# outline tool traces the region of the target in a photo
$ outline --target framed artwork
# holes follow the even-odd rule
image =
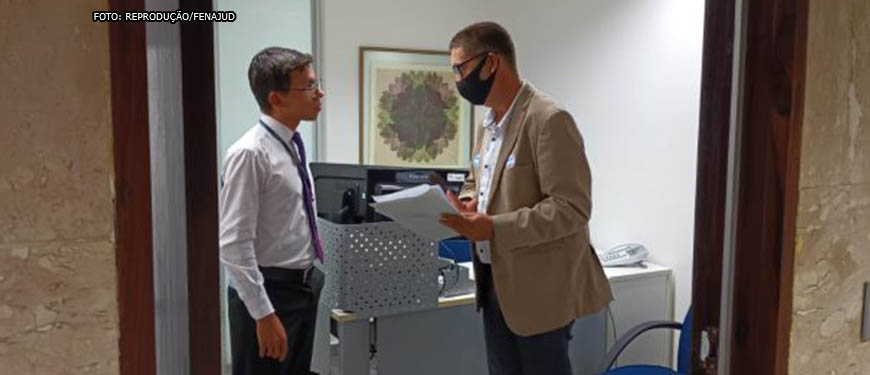
[[[360,162],[364,164],[394,166],[417,166],[463,168],[468,166],[473,139],[472,106],[468,101],[462,98],[456,89],[448,52],[364,47],[360,47],[360,67]]]

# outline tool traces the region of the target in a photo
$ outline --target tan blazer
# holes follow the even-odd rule
[[[519,92],[510,122],[506,125],[504,137],[490,188],[487,214],[492,215],[494,223],[494,238],[491,242],[492,275],[500,307],[509,328],[517,335],[528,336],[550,331],[565,326],[573,319],[601,311],[612,299],[610,287],[602,268],[589,243],[588,224],[591,212],[591,176],[581,136],[571,115],[550,97],[526,82]],[[475,198],[478,192],[479,167],[472,167],[459,198]],[[481,153],[484,131],[477,131],[473,155]],[[510,155],[514,158],[511,166],[505,165]],[[479,261],[475,254],[474,263],[479,270]]]

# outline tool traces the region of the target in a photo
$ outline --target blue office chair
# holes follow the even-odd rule
[[[670,321],[652,321],[638,325],[627,332],[616,342],[602,362],[598,374],[603,375],[689,375],[691,344],[690,346],[691,328],[691,309],[690,307],[682,323]],[[679,341],[677,370],[657,365],[630,365],[619,367],[613,367],[618,357],[635,338],[648,330],[662,328],[681,330]]]

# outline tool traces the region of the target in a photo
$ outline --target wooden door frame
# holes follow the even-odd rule
[[[707,0],[706,7],[698,159],[693,287],[692,374],[716,374],[718,366],[724,366],[729,374],[787,374],[791,323],[794,249],[806,59],[808,0],[723,1]],[[713,338],[712,351],[717,349],[718,337],[726,337],[727,363],[718,363],[715,355],[705,362],[700,361],[702,332]],[[738,179],[732,194],[730,207],[726,206],[728,191],[729,136],[732,130],[735,161],[733,176]],[[733,272],[724,275],[730,282],[726,316],[722,316],[723,258],[727,255]],[[725,327],[726,332],[718,332],[718,327]]]
[[[732,77],[734,54],[735,2],[731,0],[707,0],[705,12],[697,160],[693,266],[691,354],[693,374],[715,374],[717,363],[712,360],[701,363],[700,342],[702,329],[715,336],[720,321],[720,293],[722,286],[723,251],[725,239],[726,203],[727,199],[731,108]]]
[[[119,341],[119,370],[121,375],[154,375],[156,371],[154,280],[149,130],[148,71],[146,33],[146,24],[142,22],[114,22],[109,25],[113,143],[116,200],[115,207],[116,264],[118,277]],[[180,23],[181,42],[182,84],[186,213],[189,359],[191,375],[212,375],[222,373],[217,214],[217,146],[215,98],[213,24],[205,22]],[[110,0],[109,7],[112,12],[141,11],[145,9],[144,0]],[[180,0],[180,8],[192,11],[212,11],[212,0]]]
[[[112,22],[109,26],[110,53],[111,103],[115,181],[115,234],[119,329],[119,372],[124,375],[143,374],[153,375],[156,370],[152,223],[147,68],[145,23]],[[114,12],[144,10],[144,0],[109,0],[109,9]]]
[[[213,375],[222,373],[221,299],[220,280],[218,216],[217,128],[214,35],[213,23],[201,22],[182,22],[181,27],[182,94],[184,106],[184,149],[187,232],[190,363],[190,375]],[[212,0],[180,0],[181,9],[204,12],[213,11]]]
[[[733,337],[728,363],[733,374],[786,374],[788,362],[795,225],[805,71],[808,0],[775,0],[750,3],[741,15],[745,21],[741,83],[736,124],[742,124],[737,141],[740,164],[734,170],[740,181],[735,200],[734,235],[733,323],[728,333]],[[111,94],[116,198],[116,234],[120,339],[120,373],[124,375],[151,375],[155,373],[153,259],[151,229],[146,42],[144,23],[114,23],[110,24]],[[209,23],[185,23],[181,24],[187,214],[190,353],[191,375],[221,373],[217,223],[217,169],[213,25]],[[697,374],[713,373],[699,361],[701,330],[720,327],[723,251],[726,241],[729,141],[731,127],[735,21],[735,0],[706,0],[697,172],[693,288],[692,370]],[[109,0],[111,11],[144,10],[144,0]],[[211,0],[180,0],[182,9],[212,10]]]

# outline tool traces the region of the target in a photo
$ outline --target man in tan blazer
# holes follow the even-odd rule
[[[471,25],[458,32],[450,42],[450,56],[460,94],[474,104],[488,106],[489,110],[476,134],[471,171],[458,198],[449,193],[449,197],[463,215],[443,215],[442,223],[475,242],[474,258],[478,308],[483,310],[484,330],[490,374],[507,375],[572,374],[567,351],[574,319],[601,311],[612,299],[609,283],[589,242],[588,224],[591,212],[591,177],[581,136],[571,115],[551,98],[520,78],[516,67],[514,46],[507,31],[496,23],[484,22]]]

